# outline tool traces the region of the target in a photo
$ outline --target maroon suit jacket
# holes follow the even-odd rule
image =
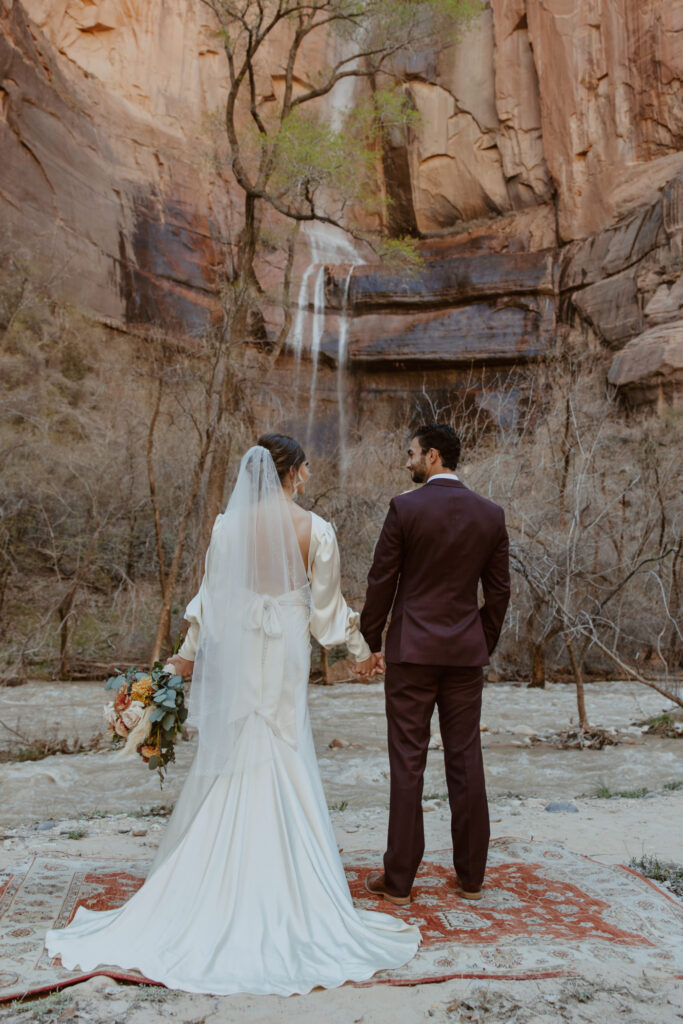
[[[393,604],[392,617],[386,640],[386,661],[473,667],[486,665],[499,637],[510,595],[508,544],[503,508],[467,488],[460,480],[438,479],[392,499],[375,551],[359,627],[373,652],[380,651],[383,630]],[[481,579],[485,604],[478,608],[477,592]]]

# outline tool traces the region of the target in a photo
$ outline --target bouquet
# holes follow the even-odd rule
[[[118,691],[114,699],[105,705],[104,718],[112,732],[112,741],[121,748],[117,756],[124,757],[137,752],[148,765],[149,769],[158,771],[162,787],[167,763],[175,761],[175,739],[187,717],[183,677],[164,668],[161,662],[156,662],[151,670],[145,671],[133,667],[108,679],[104,689]]]

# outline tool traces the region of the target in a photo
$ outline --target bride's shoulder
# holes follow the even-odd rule
[[[315,512],[311,511],[312,523],[312,534],[321,537],[319,536],[334,535],[334,528],[329,522]]]
[[[314,512],[310,512],[312,519],[311,523],[310,564],[324,562],[332,558],[336,542],[336,535],[332,524]]]

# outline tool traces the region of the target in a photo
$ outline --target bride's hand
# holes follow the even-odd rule
[[[372,653],[368,659],[356,663],[354,667],[355,674],[362,678],[369,678],[381,671],[380,662],[383,660],[381,655]]]
[[[183,658],[178,655],[174,655],[167,660],[166,664],[172,664],[178,674],[187,679],[191,677],[193,672],[194,662]]]

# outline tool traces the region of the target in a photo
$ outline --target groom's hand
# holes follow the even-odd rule
[[[385,664],[384,659],[381,653],[372,653],[369,658],[364,661],[358,663],[354,666],[355,674],[362,678],[371,678],[385,670]]]

